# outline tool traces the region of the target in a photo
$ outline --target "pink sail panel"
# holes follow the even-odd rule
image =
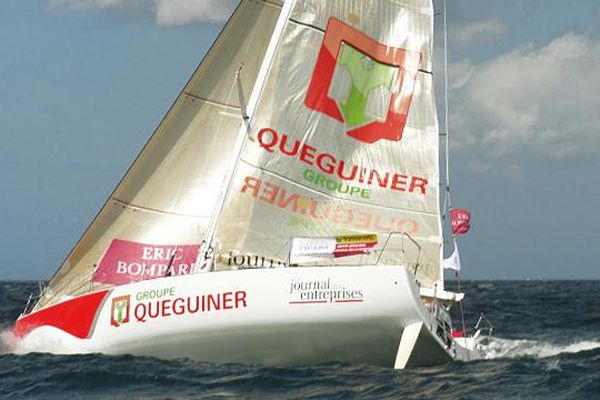
[[[470,217],[471,219],[470,211],[465,209],[450,209],[451,225],[452,235],[462,235],[467,233],[470,229]]]
[[[93,282],[117,285],[168,276],[193,274],[200,244],[184,245],[163,245],[147,244],[118,239],[114,239],[111,243],[100,262],[92,277]]]

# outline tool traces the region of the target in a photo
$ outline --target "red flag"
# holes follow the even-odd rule
[[[461,235],[465,234],[469,231],[470,227],[470,212],[465,209],[450,209],[451,225],[452,235]]]

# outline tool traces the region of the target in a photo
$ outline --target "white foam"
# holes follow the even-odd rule
[[[12,329],[2,329],[0,332],[0,354],[5,354],[13,351],[16,346],[17,340],[13,333]]]
[[[497,338],[492,338],[489,344],[485,349],[487,359],[528,357],[541,358],[553,357],[562,354],[571,354],[600,348],[600,341],[580,341],[569,344],[561,345],[542,341],[530,340],[513,340]]]
[[[85,347],[86,340],[77,338],[59,329],[52,326],[42,326],[33,330],[23,338],[15,340],[15,344],[11,351],[15,354],[24,354],[38,352],[57,354],[75,354],[88,353],[91,351]]]

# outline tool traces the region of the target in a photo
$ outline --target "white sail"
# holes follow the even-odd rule
[[[218,269],[276,266],[285,263],[294,237],[328,237],[349,234],[379,234],[379,244],[375,253],[343,259],[345,264],[408,264],[424,286],[432,286],[441,279],[440,264],[441,235],[439,201],[438,125],[434,101],[431,60],[433,27],[433,9],[431,1],[351,0],[303,0],[295,3],[278,46],[268,75],[251,118],[251,129],[220,220],[215,244],[220,254],[216,264]],[[340,264],[340,260],[328,259],[319,264]]]
[[[237,138],[241,117],[235,78],[237,71],[243,64],[242,85],[247,92],[251,91],[283,3],[275,0],[244,0],[239,5],[218,38],[132,166],[93,222],[51,281],[36,308],[43,307],[89,290],[91,286],[121,283],[117,273],[124,271],[130,280],[145,279],[166,273],[189,273],[215,205],[229,159],[229,150]]]

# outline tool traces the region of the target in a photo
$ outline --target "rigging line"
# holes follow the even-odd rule
[[[198,258],[202,264],[203,269],[205,261],[209,261],[209,269],[213,269],[214,261],[213,257],[214,253],[213,241],[216,233],[216,225],[222,212],[229,189],[237,168],[239,158],[243,149],[247,135],[247,131],[245,137],[238,137],[234,153],[236,157],[228,167],[229,173],[229,179],[225,178],[226,182],[229,181],[227,186],[221,186],[217,204],[213,209],[210,217],[208,223],[201,246],[198,252]],[[240,75],[243,64],[238,70],[231,84],[227,97],[227,101],[230,101],[237,86],[238,94],[238,101],[243,101],[243,97],[240,97],[241,83]],[[241,104],[237,109],[242,113],[242,118],[245,123],[245,129],[249,129],[249,124],[247,118],[245,104]],[[223,118],[220,117],[217,131],[220,131],[223,123]]]
[[[445,109],[445,150],[446,172],[446,191],[444,217],[446,220],[448,213],[452,208],[451,188],[450,169],[450,159],[449,155],[450,147],[449,108],[448,88],[449,84],[448,69],[448,32],[447,9],[447,0],[443,0],[443,17],[444,21],[443,25],[444,29],[444,78],[445,82],[444,87]],[[464,309],[463,300],[459,301],[462,327],[464,333],[466,333],[466,319]],[[458,291],[461,292],[460,270],[455,271],[458,288]],[[452,235],[454,251],[457,251],[457,242],[456,237],[453,233]]]

